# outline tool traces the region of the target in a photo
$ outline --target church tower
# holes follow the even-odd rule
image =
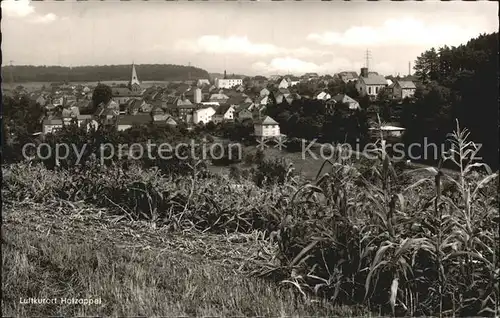
[[[131,91],[140,91],[140,81],[139,81],[135,67],[135,64],[132,64],[132,70],[131,79],[129,83]]]

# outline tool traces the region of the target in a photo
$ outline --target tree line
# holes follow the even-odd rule
[[[442,143],[447,137],[447,133],[455,128],[457,118],[461,127],[466,127],[470,132],[469,138],[475,142],[481,144],[480,154],[486,162],[494,167],[498,167],[498,132],[499,128],[498,115],[498,32],[490,34],[483,34],[463,45],[456,47],[445,46],[438,49],[432,48],[424,52],[417,58],[414,68],[419,79],[423,85],[416,89],[415,102],[404,105],[401,117],[401,122],[407,129],[405,135],[406,143],[422,143],[424,137],[428,137],[428,142]]]
[[[82,82],[118,80],[116,81],[130,80],[131,72],[131,65],[80,66],[74,67],[52,66],[15,65],[17,66],[2,66],[2,77],[6,82],[10,81],[22,83],[23,82]],[[186,66],[167,64],[145,64],[136,66],[137,75],[141,81],[155,81],[194,80],[202,78],[209,78],[208,72],[203,69],[191,66]]]

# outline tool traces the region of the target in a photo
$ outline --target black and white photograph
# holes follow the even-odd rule
[[[1,179],[2,317],[480,317],[500,317],[499,156],[499,5],[497,1],[296,1],[240,0],[235,1],[1,0]]]

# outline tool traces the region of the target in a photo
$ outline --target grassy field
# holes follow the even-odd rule
[[[198,163],[186,167],[183,162],[167,161],[149,169],[140,162],[126,165],[117,161],[104,166],[89,162],[84,166],[49,169],[41,163],[20,163],[3,166],[2,307],[3,315],[175,315],[356,316],[368,314],[403,316],[499,316],[500,248],[498,206],[498,173],[473,160],[475,144],[466,141],[467,133],[458,128],[451,138],[457,146],[453,157],[460,171],[458,176],[427,167],[425,177],[417,181],[406,178],[407,173],[395,169],[388,156],[366,164],[374,174],[366,175],[352,162],[328,166],[324,176],[312,182],[293,175],[288,164],[271,160],[271,154],[254,162],[249,176],[224,176],[207,174]],[[102,297],[100,306],[22,305],[18,300],[29,297]],[[296,169],[310,175],[316,174],[318,161]],[[173,164],[185,170],[171,170]]]
[[[292,153],[285,150],[280,150],[276,148],[269,148],[264,151],[266,158],[272,159],[271,158],[288,160],[293,163],[295,170],[303,177],[308,180],[314,180],[324,160],[319,157],[317,159],[312,157],[308,155],[303,158],[301,152]],[[221,166],[210,166],[209,170],[215,173],[220,173],[225,174],[229,173],[229,167]],[[253,154],[257,152],[256,146],[243,147],[243,154]],[[245,167],[245,163],[241,163],[236,165],[240,167]]]
[[[2,316],[28,317],[33,316],[162,316],[268,316],[272,317],[295,316],[359,316],[367,313],[360,308],[334,306],[325,301],[305,301],[297,297],[291,288],[261,279],[249,277],[240,269],[247,259],[255,256],[264,242],[250,235],[173,234],[163,229],[154,229],[150,224],[138,222],[115,222],[101,210],[92,207],[65,205],[53,206],[17,203],[3,208],[2,247]],[[44,298],[77,298],[100,299],[101,304],[85,305],[52,304],[42,305],[20,305],[20,298]]]

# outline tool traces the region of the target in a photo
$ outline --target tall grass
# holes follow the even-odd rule
[[[278,233],[280,268],[288,277],[285,281],[295,286],[301,294],[320,294],[340,303],[349,304],[362,302],[384,314],[401,315],[482,315],[489,316],[498,315],[499,288],[498,235],[498,196],[487,185],[499,177],[485,165],[476,161],[478,146],[467,140],[468,133],[457,125],[457,129],[450,137],[451,148],[445,160],[452,160],[461,169],[458,179],[446,175],[441,169],[427,168],[431,175],[402,189],[398,186],[398,178],[404,178],[404,174],[398,174],[391,159],[385,150],[383,139],[377,152],[380,160],[372,166],[374,179],[369,183],[357,169],[345,162],[330,162],[331,171],[318,180],[315,185],[307,185],[295,192],[295,211],[286,224],[282,223]],[[442,190],[444,182],[455,190],[445,195]],[[484,173],[477,172],[478,168],[484,168]]]
[[[6,201],[25,201],[48,202],[52,200],[83,201],[105,208],[119,218],[133,220],[147,220],[158,226],[166,226],[173,230],[192,230],[219,233],[236,232],[249,233],[259,229],[276,249],[276,253],[265,252],[253,261],[262,268],[251,273],[272,278],[284,284],[294,286],[300,296],[308,299],[315,295],[343,305],[363,304],[380,313],[399,316],[436,315],[449,316],[498,315],[499,291],[498,195],[492,184],[499,176],[477,160],[478,146],[467,140],[469,134],[458,126],[449,137],[451,148],[443,160],[455,163],[461,172],[458,177],[448,176],[440,167],[424,169],[429,176],[411,184],[407,184],[409,172],[399,170],[386,151],[383,137],[376,151],[377,157],[369,169],[361,170],[341,153],[334,153],[333,158],[324,162],[314,183],[307,183],[300,180],[289,163],[260,157],[249,178],[238,178],[238,184],[226,177],[205,175],[202,162],[189,161],[187,174],[164,174],[166,170],[135,165],[124,168],[119,162],[103,166],[92,164],[85,167],[50,170],[41,165],[23,163],[4,167],[4,190],[1,197]]]

